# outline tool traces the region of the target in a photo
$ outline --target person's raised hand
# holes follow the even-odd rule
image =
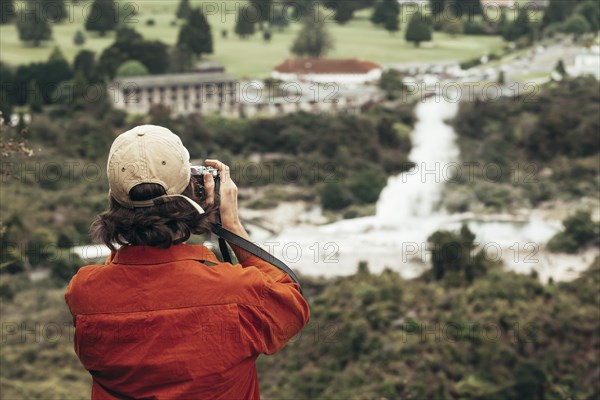
[[[208,159],[204,161],[206,165],[213,167],[219,171],[220,183],[220,204],[221,222],[224,228],[231,230],[236,229],[241,225],[238,213],[238,189],[236,185],[233,181],[230,174],[230,168],[222,162],[217,160]],[[214,203],[214,181],[211,174],[205,174],[204,179],[205,187],[207,190],[207,202],[210,198],[210,204]],[[208,190],[210,186],[210,191]]]
[[[238,189],[231,178],[229,167],[217,160],[208,159],[204,161],[206,165],[216,168],[219,172],[220,182],[220,205],[221,223],[224,228],[247,240],[251,239],[239,220],[238,211]],[[214,180],[212,174],[205,174],[204,179],[204,183],[209,185],[210,192],[207,187],[207,200],[209,195],[211,200],[210,204],[214,204]],[[250,256],[251,254],[232,244],[232,247],[240,263]]]

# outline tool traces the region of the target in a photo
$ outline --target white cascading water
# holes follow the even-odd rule
[[[401,273],[406,277],[412,277],[419,274],[422,266],[416,267],[412,259],[422,257],[427,237],[448,219],[446,214],[436,209],[445,183],[441,174],[444,166],[458,158],[459,153],[455,140],[454,130],[445,122],[456,114],[459,104],[449,102],[440,97],[435,97],[419,104],[416,109],[417,122],[411,138],[413,147],[408,159],[416,164],[415,170],[390,178],[378,201],[376,216],[346,220],[318,227],[306,225],[287,229],[271,241],[281,245],[275,251],[277,256],[306,274],[319,275],[345,275],[355,272],[358,260],[367,260],[371,269],[376,271],[388,266],[394,269],[401,267]],[[301,249],[297,259],[293,256]],[[432,172],[427,175],[425,170]]]
[[[409,155],[409,160],[416,163],[415,168],[408,172],[390,178],[386,187],[382,192],[378,201],[376,217],[379,223],[383,226],[395,229],[404,226],[423,223],[423,218],[429,218],[435,213],[443,189],[443,185],[449,170],[448,166],[459,158],[459,151],[455,142],[455,131],[444,122],[454,117],[457,112],[458,104],[445,101],[440,98],[430,98],[429,101],[419,104],[415,111],[418,120],[412,134],[412,150]]]
[[[390,178],[379,199],[375,216],[345,220],[321,226],[303,225],[287,229],[264,243],[281,259],[304,274],[318,276],[348,275],[354,273],[360,260],[368,261],[370,269],[375,272],[387,267],[397,271],[405,278],[417,277],[427,266],[429,254],[426,243],[429,235],[440,229],[458,229],[464,216],[448,215],[439,205],[445,184],[452,178],[451,172],[458,167],[459,151],[454,130],[447,122],[457,114],[458,103],[450,102],[441,97],[433,97],[418,104],[415,111],[418,120],[411,137],[413,146],[408,158],[416,164],[415,169]],[[538,219],[525,223],[467,221],[481,243],[499,240],[504,249],[518,241],[524,243],[543,243],[556,232],[555,228]],[[531,265],[516,264],[509,268],[526,271]]]

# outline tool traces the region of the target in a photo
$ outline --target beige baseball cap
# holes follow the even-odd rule
[[[186,199],[200,214],[204,213],[203,208],[192,199],[182,194],[189,184],[191,175],[190,160],[189,152],[183,145],[179,137],[168,129],[163,127],[151,125],[142,125],[134,128],[118,136],[113,143],[108,156],[107,171],[109,186],[109,194],[122,206],[128,208],[139,208],[150,207],[180,198]],[[130,200],[129,193],[133,187],[143,183],[155,183],[161,185],[165,190],[166,194],[157,198],[141,201]]]

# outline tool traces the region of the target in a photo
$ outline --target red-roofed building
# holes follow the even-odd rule
[[[502,8],[511,8],[509,9],[515,8],[516,4],[517,4],[516,0],[481,0],[481,4],[483,8],[497,8],[495,9]]]
[[[283,81],[312,82],[318,83],[355,84],[362,84],[375,82],[379,80],[383,70],[381,66],[375,63],[356,59],[302,58],[291,58],[286,60],[275,68],[272,73],[272,77]]]

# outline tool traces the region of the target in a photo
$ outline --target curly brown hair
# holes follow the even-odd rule
[[[212,232],[210,218],[216,209],[213,205],[206,207],[202,204],[206,214],[200,214],[184,198],[177,198],[172,201],[151,207],[130,209],[120,205],[114,198],[110,197],[109,202],[109,209],[96,217],[92,223],[90,231],[93,239],[104,244],[113,251],[117,251],[115,244],[122,245],[147,246],[166,248],[187,241],[192,234],[204,234]],[[134,201],[148,200],[167,194],[161,185],[153,183],[144,183],[133,187],[130,192],[130,198]],[[190,184],[182,194],[200,203],[194,191],[194,182],[190,180]]]

